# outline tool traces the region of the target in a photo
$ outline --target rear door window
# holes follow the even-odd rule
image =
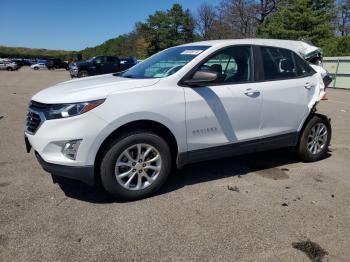
[[[110,63],[118,63],[118,59],[115,57],[107,57],[107,62]]]
[[[297,70],[294,61],[293,56],[293,52],[285,49],[272,47],[260,47],[263,62],[263,66],[265,75],[265,80],[277,80],[294,78],[297,76],[296,72]]]

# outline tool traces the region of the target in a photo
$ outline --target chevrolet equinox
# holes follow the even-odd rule
[[[174,47],[164,50],[123,72],[67,81],[43,90],[33,96],[28,109],[25,138],[28,153],[33,148],[36,156],[43,168],[54,176],[63,176],[79,180],[91,185],[101,183],[105,190],[117,199],[134,200],[149,196],[158,190],[164,183],[173,167],[181,167],[189,163],[285,147],[293,148],[302,161],[308,162],[320,160],[327,152],[331,137],[331,126],[328,118],[316,112],[316,104],[324,97],[329,78],[326,71],[305,61],[305,56],[315,47],[299,41],[256,39],[241,39],[198,42]]]

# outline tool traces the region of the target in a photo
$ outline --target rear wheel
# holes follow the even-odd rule
[[[39,70],[39,67],[34,67],[34,70]]]
[[[78,75],[79,78],[84,77],[90,76],[89,75],[89,73],[87,71],[83,70],[79,72]]]
[[[118,138],[111,147],[107,149],[102,160],[100,168],[101,178],[102,184],[106,191],[119,200],[135,200],[149,196],[159,190],[166,180],[171,170],[171,155],[169,147],[163,138],[152,132],[148,131],[137,131],[137,132]]]
[[[306,162],[318,161],[326,156],[330,142],[331,138],[331,134],[332,132],[330,123],[327,117],[321,115],[315,114],[310,119],[306,124],[306,125],[302,132],[297,149],[297,154],[299,158]]]

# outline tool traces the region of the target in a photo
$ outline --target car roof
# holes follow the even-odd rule
[[[268,39],[249,38],[247,39],[234,39],[216,40],[212,40],[196,42],[182,45],[183,46],[194,46],[198,45],[205,46],[210,46],[223,47],[231,45],[243,45],[247,44],[252,45],[257,45],[270,46],[284,48],[289,49],[302,55],[302,56],[306,56],[311,53],[317,51],[321,51],[321,49],[309,43],[303,41],[293,40]]]

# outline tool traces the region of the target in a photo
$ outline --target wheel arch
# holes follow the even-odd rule
[[[131,130],[144,130],[151,131],[161,136],[168,144],[170,148],[172,156],[173,163],[175,163],[178,155],[178,149],[179,151],[178,143],[172,131],[167,127],[163,124],[153,120],[135,120],[122,125],[116,129],[105,138],[99,148],[95,157],[94,163],[95,179],[97,184],[100,184],[100,171],[99,169],[103,155],[108,148],[108,144],[109,145],[116,139]]]
[[[85,68],[79,68],[78,71],[77,77],[78,75],[78,78],[81,72],[85,72],[89,75],[87,76],[92,76],[93,75],[89,69]]]
[[[331,119],[327,116],[323,114],[317,113],[316,104],[314,106],[308,115],[305,119],[303,123],[302,123],[298,133],[297,145],[299,145],[301,137],[306,127],[306,126],[311,119],[315,116],[325,119],[327,121],[331,122]]]

